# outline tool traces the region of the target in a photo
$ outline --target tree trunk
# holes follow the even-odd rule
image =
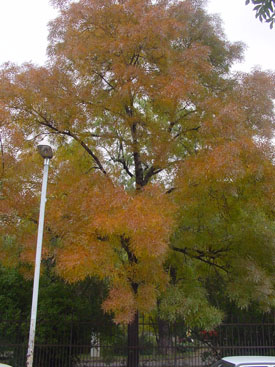
[[[172,351],[172,340],[170,336],[169,323],[169,322],[158,318],[158,337],[157,339],[158,349],[160,353],[165,355]]]
[[[139,363],[139,324],[138,311],[136,311],[134,319],[128,326],[128,352],[127,363],[127,367],[138,367]]]

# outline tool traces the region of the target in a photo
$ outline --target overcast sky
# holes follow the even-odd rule
[[[47,36],[47,24],[49,20],[55,17],[57,13],[49,4],[49,0],[0,0],[0,63],[11,61],[18,63],[22,63],[26,61],[31,61],[38,64],[43,64],[46,58]],[[264,69],[271,69],[275,70],[275,30],[270,30],[267,24],[261,23],[255,19],[254,13],[251,6],[245,6],[245,0],[208,0],[208,12],[220,14],[223,20],[225,33],[230,41],[242,41],[246,43],[248,47],[245,56],[245,62],[235,66],[235,69],[248,71],[256,65],[260,66]]]

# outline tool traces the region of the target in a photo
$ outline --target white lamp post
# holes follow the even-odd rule
[[[40,272],[40,268],[42,249],[43,230],[44,224],[44,218],[46,198],[47,183],[49,162],[53,155],[51,147],[47,145],[39,145],[38,150],[40,154],[44,159],[44,166],[42,187],[41,196],[40,209],[38,230],[37,243],[36,253],[35,268],[33,287],[32,304],[29,337],[28,349],[27,356],[27,367],[32,367],[33,363],[34,344],[36,324],[37,311],[38,297],[39,284]]]

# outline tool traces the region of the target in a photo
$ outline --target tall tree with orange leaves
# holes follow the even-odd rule
[[[36,141],[46,134],[56,150],[49,186],[43,256],[52,260],[57,272],[70,282],[94,275],[109,282],[109,295],[103,305],[104,310],[113,313],[117,323],[128,323],[128,366],[138,366],[138,312],[149,312],[155,308],[157,299],[162,296],[161,309],[163,314],[191,316],[200,320],[200,311],[184,307],[189,296],[200,301],[200,305],[213,314],[212,324],[220,320],[220,314],[209,306],[203,284],[199,284],[207,267],[228,274],[235,249],[241,244],[237,240],[230,246],[223,199],[224,187],[236,199],[233,188],[246,186],[256,172],[263,172],[264,181],[257,181],[257,185],[268,188],[261,191],[266,200],[266,209],[256,200],[257,204],[266,211],[274,198],[274,187],[270,182],[274,169],[268,149],[273,120],[274,75],[256,71],[251,75],[230,75],[230,65],[241,56],[242,45],[227,42],[217,21],[205,13],[200,1],[95,0],[55,1],[60,10],[60,16],[50,24],[48,63],[43,68],[27,64],[20,66],[5,64],[1,71],[0,87],[3,142],[17,148],[3,153],[2,179],[1,222],[3,261],[9,262],[8,250],[18,259],[25,272],[29,271],[27,264],[34,261],[39,185],[38,163],[29,141]],[[250,158],[256,156],[258,151],[262,158],[254,166]],[[211,238],[216,238],[215,222],[220,230],[214,247]],[[263,217],[263,226],[270,223]],[[250,255],[253,262],[256,252]]]

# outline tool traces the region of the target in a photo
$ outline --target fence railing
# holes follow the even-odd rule
[[[158,324],[141,322],[139,328],[139,343],[137,347],[140,355],[139,362],[140,367],[188,367],[207,366],[216,360],[227,355],[275,355],[275,324],[224,324],[213,330],[209,331],[196,329],[192,330],[182,324],[170,325],[166,323]],[[90,322],[68,322],[61,327],[41,320],[37,325],[37,331],[34,356],[34,367],[124,367],[127,363],[127,355],[129,351],[127,347],[127,328],[115,325],[105,327],[101,327]],[[9,364],[14,367],[25,367],[27,349],[28,329],[26,322],[0,321],[0,362]]]

